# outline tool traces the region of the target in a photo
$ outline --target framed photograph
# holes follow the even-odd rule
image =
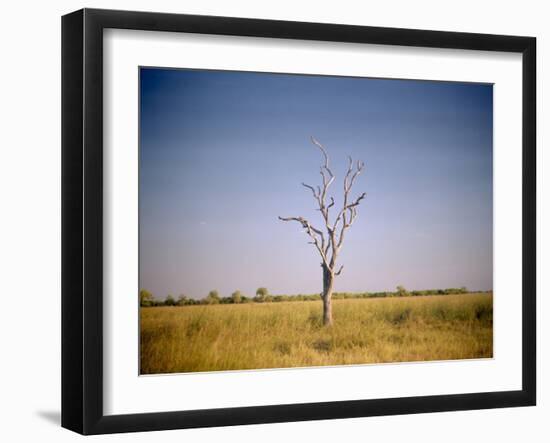
[[[83,434],[93,434],[523,406],[536,404],[536,277],[535,38],[236,18],[84,9],[62,17],[62,426]]]

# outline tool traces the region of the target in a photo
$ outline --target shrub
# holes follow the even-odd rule
[[[178,297],[178,299],[176,303],[177,306],[183,306],[189,304],[189,300],[186,295],[182,294]]]
[[[217,290],[211,290],[205,299],[205,304],[219,304],[221,300],[219,294]]]
[[[154,304],[154,299],[152,293],[146,290],[142,289],[139,293],[140,306],[144,307],[151,306]]]
[[[173,296],[172,295],[168,295],[165,300],[164,303],[165,306],[175,306],[176,304],[176,302]]]
[[[231,297],[232,303],[238,304],[242,302],[243,295],[242,295],[241,291],[237,290],[231,294]]]
[[[403,296],[408,296],[409,294],[407,290],[401,285],[398,285],[396,288],[397,295],[402,297]]]
[[[254,301],[261,303],[267,301],[268,293],[269,295],[268,289],[264,287],[261,287],[256,290],[256,296],[254,299]]]

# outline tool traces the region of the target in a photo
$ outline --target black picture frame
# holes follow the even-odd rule
[[[96,434],[311,420],[524,406],[536,405],[536,38],[530,37],[492,35],[266,20],[141,12],[83,9],[64,16],[62,20],[62,426],[83,434]],[[523,155],[522,312],[522,390],[491,392],[297,404],[289,404],[122,415],[103,415],[103,302],[102,298],[103,258],[103,189],[102,176],[103,146],[103,30],[108,28],[309,40],[509,52],[522,54],[522,150]]]

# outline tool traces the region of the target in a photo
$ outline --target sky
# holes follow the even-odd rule
[[[358,208],[358,217],[349,230],[338,261],[345,268],[335,283],[335,292],[387,291],[403,284],[408,290],[465,286],[472,290],[492,290],[492,235],[493,85],[482,84],[197,70],[140,68],[140,163],[139,202],[140,256],[139,285],[161,299],[170,294],[201,298],[214,288],[224,297],[237,289],[252,297],[258,287],[267,287],[272,294],[318,294],[323,286],[319,255],[298,223],[278,221],[278,216],[303,216],[319,227],[323,225],[311,194],[301,183],[320,184],[321,152],[309,141],[312,135],[326,147],[336,179],[331,188],[337,207],[342,199],[342,182],[348,156],[365,162],[365,169],[355,182],[352,198],[365,191],[367,195]]]

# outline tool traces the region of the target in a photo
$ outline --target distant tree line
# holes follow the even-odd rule
[[[268,289],[264,287],[257,288],[255,297],[247,297],[239,290],[234,291],[229,297],[221,297],[217,290],[211,290],[203,299],[197,299],[191,298],[183,294],[179,295],[177,298],[170,294],[163,300],[159,300],[154,297],[152,293],[146,290],[140,290],[140,307],[171,306],[207,305],[222,304],[268,303],[303,301],[316,301],[321,300],[320,294],[275,295],[270,295]],[[406,297],[438,295],[464,294],[469,292],[466,287],[441,289],[413,290],[409,291],[399,284],[395,291],[351,293],[345,292],[334,292],[332,296],[335,299],[357,299],[391,297]]]

